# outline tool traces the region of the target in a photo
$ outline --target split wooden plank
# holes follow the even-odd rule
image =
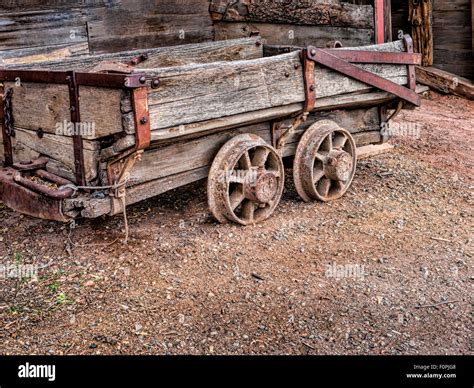
[[[212,19],[219,22],[246,22],[279,23],[316,26],[322,25],[342,27],[347,27],[367,29],[374,28],[373,11],[372,5],[356,5],[347,3],[322,1],[291,1],[287,2],[279,1],[271,2],[242,0],[244,1],[216,0],[212,0],[210,7]]]
[[[474,83],[467,79],[445,71],[432,67],[416,67],[416,73],[417,81],[433,88],[443,93],[450,93],[473,100],[474,100]]]
[[[22,63],[9,66],[6,67],[14,70],[14,68],[60,70],[65,71],[71,70],[82,71],[91,71],[99,65],[105,62],[125,64],[142,55],[146,55],[149,58],[138,64],[135,68],[152,68],[182,66],[193,63],[209,63],[223,61],[247,60],[259,58],[263,57],[263,46],[260,44],[261,38],[257,37],[237,39],[225,41],[208,42],[196,44],[188,44],[176,46],[129,51],[125,51],[109,54],[102,54],[81,56],[63,59],[27,64]]]

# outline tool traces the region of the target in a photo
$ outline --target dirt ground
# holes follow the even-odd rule
[[[421,139],[403,136],[391,140],[396,149],[391,153],[360,161],[353,187],[343,199],[332,203],[303,203],[296,194],[289,170],[283,200],[273,218],[263,224],[248,228],[215,224],[207,209],[204,182],[179,189],[129,208],[131,240],[127,247],[120,243],[123,221],[121,216],[78,222],[75,227],[37,220],[14,213],[0,204],[0,259],[3,264],[36,264],[41,266],[38,277],[20,280],[0,279],[0,354],[473,354],[471,312],[473,273],[472,217],[474,103],[455,97],[431,93],[419,110],[403,112],[396,120],[421,130]]]

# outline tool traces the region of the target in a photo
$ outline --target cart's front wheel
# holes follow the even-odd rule
[[[209,174],[208,185],[208,199],[209,207],[215,218],[222,223],[230,221],[243,225],[251,225],[268,219],[272,214],[280,201],[284,186],[284,168],[282,160],[277,151],[258,136],[251,134],[243,134],[235,137],[224,145],[215,158]]]
[[[305,132],[300,141],[295,155],[293,172],[295,185],[298,193],[304,201],[320,200],[325,202],[337,199],[343,196],[349,188],[355,175],[357,160],[355,140],[348,131],[338,126],[335,122],[328,120],[323,120],[314,124]]]

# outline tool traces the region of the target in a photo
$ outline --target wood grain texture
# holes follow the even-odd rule
[[[7,87],[13,87],[12,107],[16,125],[22,128],[37,131],[40,127],[43,132],[53,134],[57,133],[58,126],[70,121],[69,94],[67,85],[28,83],[22,83],[18,86],[13,83],[6,83]],[[125,97],[125,92],[118,89],[97,88],[83,86],[78,89],[80,94],[81,123],[94,125],[95,132],[90,134],[84,133],[84,139],[96,139],[116,133],[122,132],[122,114],[120,110],[121,102]]]
[[[263,56],[263,47],[258,43],[261,39],[256,37],[224,41],[208,42],[203,43],[129,51],[108,54],[86,55],[73,58],[62,58],[58,60],[53,60],[31,63],[17,63],[5,66],[10,69],[20,68],[25,69],[42,69],[87,71],[91,71],[100,64],[106,62],[128,64],[132,59],[143,55],[147,55],[148,59],[138,64],[135,68],[154,68],[180,66],[195,63],[209,63],[221,61],[227,61],[246,60],[259,58]]]
[[[331,3],[319,1],[290,1],[286,2],[280,1],[259,1],[243,0],[239,1],[223,0],[211,0],[210,10],[214,21],[235,22],[283,23],[288,24],[317,26],[324,25],[328,25],[338,27],[350,27],[355,28],[370,29],[374,27],[373,12],[373,7],[370,5],[356,5],[348,3],[334,2]]]
[[[374,29],[361,29],[325,26],[307,26],[287,24],[259,23],[252,23],[236,22],[234,23],[219,23],[214,26],[215,30],[215,39],[220,40],[248,37],[251,33],[258,32],[266,44],[275,45],[285,45],[304,46],[313,45],[319,47],[325,47],[337,40],[341,42],[344,46],[349,46],[368,45],[374,42]]]
[[[303,84],[303,76],[298,51],[288,54],[247,61],[225,62],[202,65],[192,65],[183,67],[151,70],[143,69],[149,79],[156,77],[160,78],[161,84],[159,89],[149,91],[149,102],[152,132],[163,130],[169,134],[168,128],[179,127],[177,136],[186,135],[186,125],[250,112],[263,110],[303,102],[305,98]],[[315,77],[318,81],[316,85],[316,94],[318,99],[351,93],[372,90],[370,86],[323,67],[316,66]],[[400,84],[406,84],[406,66],[380,65],[360,65],[360,67]],[[403,51],[401,42],[394,42],[379,46],[367,46],[367,50]],[[133,124],[132,116],[129,117],[125,127]]]

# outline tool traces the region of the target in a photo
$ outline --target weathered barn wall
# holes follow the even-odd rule
[[[471,10],[471,0],[433,0],[433,25],[434,47],[434,66],[439,68],[467,78],[474,79],[474,74],[473,33]],[[405,32],[411,33],[411,26],[408,20],[408,4],[406,0],[392,0],[392,13],[393,29],[394,37],[401,29]]]
[[[307,45],[312,44],[320,46],[338,40],[348,47],[374,43],[374,25],[372,0],[321,0],[284,2],[263,0],[224,1],[220,0],[9,0],[0,0],[0,60],[11,61],[18,57],[31,56],[35,59],[44,60],[47,56],[51,59],[78,55],[121,51],[130,49],[168,46],[189,43],[236,38],[250,35],[253,31],[259,31],[269,44]]]
[[[3,59],[29,55],[48,55],[53,58],[91,53],[104,53],[136,48],[147,48],[213,40],[213,27],[209,15],[209,0],[36,0],[0,0],[0,49]]]
[[[211,12],[215,25],[215,31],[216,39],[228,39],[247,36],[258,31],[268,44],[304,46],[311,44],[324,47],[337,40],[345,46],[354,46],[370,44],[374,42],[374,10],[372,5],[357,5],[367,3],[367,1],[320,0],[308,1],[253,1],[211,0]]]

